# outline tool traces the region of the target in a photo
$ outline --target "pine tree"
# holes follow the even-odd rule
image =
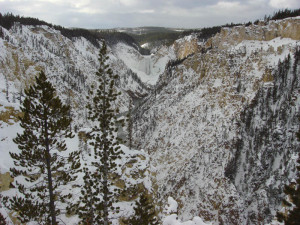
[[[6,225],[7,224],[5,218],[4,217],[0,212],[0,225]]]
[[[44,72],[40,72],[35,84],[25,91],[25,97],[21,109],[24,115],[20,119],[20,124],[23,129],[23,133],[18,135],[13,141],[18,145],[19,153],[9,153],[14,161],[15,167],[10,170],[13,177],[23,176],[25,179],[20,182],[15,179],[15,187],[17,187],[19,194],[10,198],[5,197],[6,206],[10,209],[18,212],[18,219],[23,223],[32,221],[36,221],[40,224],[57,224],[57,217],[61,212],[59,203],[64,203],[71,198],[71,194],[61,194],[62,188],[68,183],[75,180],[74,172],[80,165],[78,158],[78,152],[72,152],[66,157],[64,153],[67,149],[64,139],[73,137],[72,133],[69,129],[71,121],[68,115],[70,108],[62,104],[61,100],[55,96],[55,89],[45,76]]]
[[[4,39],[2,38],[4,38],[4,34],[2,28],[0,28],[0,38]]]
[[[6,223],[6,219],[2,214],[1,212],[0,214],[0,225],[4,225],[8,224]],[[0,193],[0,210],[2,207],[2,203],[1,205],[2,201],[2,196]]]
[[[128,132],[127,130],[128,136],[128,146],[130,150],[132,147],[132,131],[133,127],[132,114],[132,102],[131,98],[129,102],[128,113],[128,126],[127,128]]]
[[[114,103],[120,93],[116,92],[115,86],[118,76],[113,74],[107,63],[108,58],[107,53],[107,48],[104,42],[99,54],[99,61],[100,65],[96,74],[99,84],[99,85],[96,89],[96,93],[90,91],[90,96],[94,96],[90,99],[88,95],[87,97],[90,103],[87,107],[89,111],[89,115],[88,118],[94,125],[88,135],[88,143],[93,149],[91,156],[93,160],[90,167],[84,169],[85,174],[84,179],[84,184],[82,188],[81,195],[77,204],[77,213],[81,219],[83,224],[101,224],[108,225],[110,222],[109,211],[115,210],[112,205],[113,204],[116,190],[111,190],[112,186],[109,176],[115,171],[117,166],[116,161],[123,153],[119,145],[119,140],[116,136],[119,124],[124,122],[117,119],[118,110]]]
[[[135,213],[134,216],[124,222],[129,225],[156,225],[159,223],[158,222],[155,215],[155,209],[152,202],[151,201],[145,192],[143,192],[140,196],[139,200],[134,208]]]
[[[7,77],[5,76],[6,90],[6,98],[8,102],[10,102],[9,99],[9,86]]]
[[[299,174],[300,168],[300,154],[299,152],[297,163],[298,163],[297,170],[297,176],[298,176],[296,184],[293,184],[285,186],[285,188],[284,193],[289,196],[290,202],[284,199],[283,204],[288,207],[292,207],[293,205],[293,209],[287,214],[279,212],[277,214],[277,218],[279,222],[283,222],[287,225],[298,225],[300,220],[300,172]]]
[[[283,204],[288,207],[292,207],[293,206],[292,210],[286,214],[281,212],[277,212],[277,218],[279,222],[283,222],[287,225],[298,225],[300,220],[300,153],[298,153],[297,168],[297,177],[296,184],[292,184],[285,186],[285,188],[284,193],[289,197],[289,201],[285,200],[284,198],[283,203]],[[300,141],[300,128],[297,134],[298,141]]]

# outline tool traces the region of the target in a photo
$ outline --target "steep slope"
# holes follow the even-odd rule
[[[133,207],[135,201],[138,197],[138,193],[145,190],[151,192],[152,188],[151,180],[149,174],[152,170],[149,166],[149,156],[144,151],[129,149],[125,146],[121,145],[124,155],[116,162],[122,166],[112,175],[112,181],[113,187],[121,190],[115,207],[120,207],[120,212],[113,215],[112,224],[115,225],[121,224],[122,218],[126,218],[134,213]],[[3,196],[15,196],[17,193],[16,189],[11,187],[10,183],[14,181],[9,175],[9,169],[15,166],[9,154],[9,152],[19,153],[17,145],[11,140],[16,136],[16,132],[21,133],[22,129],[18,123],[14,123],[11,119],[10,124],[4,123],[0,123],[0,175],[0,194]],[[87,148],[81,149],[84,142],[82,139],[82,133],[78,133],[74,138],[66,140],[68,150],[66,152],[71,152],[78,149],[82,150],[81,162],[82,166],[90,161],[88,154],[91,149]],[[64,186],[61,190],[65,193],[73,193],[73,201],[77,200],[80,195],[80,184],[83,184],[83,173],[79,173],[76,181]],[[64,212],[57,217],[61,223],[71,225],[78,225],[79,220],[77,215],[65,215],[65,205],[56,205]],[[0,212],[6,216],[7,214],[13,222],[7,224],[21,224],[17,222],[15,213],[3,207],[2,201],[0,207]],[[19,176],[18,181],[23,182],[21,177],[21,180]],[[39,224],[37,223],[27,223],[30,224]]]
[[[24,89],[31,85],[39,71],[44,70],[48,78],[56,88],[58,96],[67,104],[71,104],[73,122],[72,127],[76,134],[75,138],[67,140],[68,144],[68,151],[81,150],[83,154],[82,159],[82,164],[86,163],[88,151],[85,135],[86,128],[90,126],[86,118],[86,96],[91,86],[95,81],[95,73],[97,69],[98,61],[97,57],[99,49],[85,38],[79,37],[71,39],[65,37],[59,31],[47,26],[26,26],[16,23],[9,31],[1,26],[0,47],[0,168],[0,193],[6,195],[15,195],[15,189],[11,188],[10,184],[13,180],[9,175],[9,169],[14,166],[8,152],[17,152],[17,147],[13,140],[22,130],[18,122],[20,103],[23,99]],[[118,188],[122,189],[118,205],[122,210],[113,221],[113,224],[119,224],[122,217],[130,216],[133,212],[134,200],[138,197],[137,193],[145,189],[151,191],[151,183],[148,166],[148,156],[141,151],[129,150],[126,146],[121,146],[125,153],[120,163],[122,166],[114,176],[113,184]],[[116,87],[122,94],[117,103],[123,113],[127,111],[129,98],[139,99],[147,96],[150,90],[148,86],[141,82],[139,78],[119,59],[110,51],[110,63],[113,70],[121,77]],[[78,217],[62,215],[59,217],[67,224],[78,224]],[[78,194],[81,191],[69,185],[64,191],[70,191]],[[81,173],[76,183],[83,183]],[[12,217],[14,224],[16,218]],[[1,212],[3,212],[1,203]]]
[[[199,43],[194,55],[187,58],[181,63],[173,63],[159,79],[155,92],[139,110],[136,115],[137,128],[135,132],[136,146],[146,149],[151,156],[151,162],[157,169],[156,181],[157,187],[157,196],[164,205],[168,196],[171,196],[179,202],[180,209],[179,214],[182,219],[188,219],[198,215],[217,224],[246,224],[247,220],[252,224],[258,224],[269,221],[279,204],[276,194],[257,194],[263,193],[268,185],[276,183],[272,178],[272,174],[279,172],[279,167],[268,165],[269,172],[264,173],[263,184],[254,193],[250,187],[254,188],[260,178],[259,171],[262,167],[251,168],[251,161],[243,160],[243,155],[235,153],[241,141],[249,142],[253,139],[248,131],[249,127],[243,128],[245,120],[249,118],[261,127],[266,130],[264,113],[247,113],[247,110],[255,100],[255,96],[260,99],[259,93],[275,82],[280,82],[273,78],[279,60],[283,61],[289,54],[294,54],[300,36],[288,31],[284,37],[280,37],[284,31],[299,30],[300,19],[296,18],[245,27],[224,28],[220,33],[203,44]],[[298,99],[286,112],[292,112],[290,120],[275,119],[276,123],[272,127],[282,127],[281,123],[286,122],[285,130],[282,134],[282,139],[289,137],[281,149],[288,146],[291,155],[298,150],[295,146],[295,142],[290,140],[287,130],[292,133],[296,126],[295,119],[299,105]],[[245,144],[240,152],[249,152],[253,161],[267,148],[262,143],[258,149],[249,150]],[[289,95],[297,97],[298,83],[289,81],[283,90],[295,90]],[[276,112],[283,101],[277,93],[273,103],[274,117],[281,116]],[[277,193],[281,193],[282,188],[287,179],[277,175]],[[239,179],[244,174],[250,174],[255,170],[257,174],[251,180]],[[237,173],[225,173],[230,163],[236,169]],[[289,169],[295,165],[291,161],[289,166],[283,167],[283,173],[289,174]],[[274,155],[272,159],[279,163],[281,155]],[[240,173],[240,165],[248,164]],[[247,33],[247,38],[235,38]],[[267,31],[269,35],[260,35],[262,31]],[[275,146],[268,146],[268,153]],[[293,73],[289,72],[290,81]],[[288,176],[293,178],[293,172]],[[260,132],[255,135],[260,136]],[[299,71],[295,70],[297,75]]]
[[[247,217],[249,222],[257,224],[262,222],[272,214],[274,215],[278,205],[280,205],[284,185],[289,183],[295,178],[297,154],[300,150],[299,143],[296,137],[296,133],[299,128],[299,100],[300,82],[299,84],[300,61],[300,48],[298,48],[293,58],[289,56],[282,62],[278,66],[273,73],[268,75],[268,81],[259,89],[251,103],[244,110],[241,115],[239,137],[236,147],[235,156],[228,165],[227,172],[227,176],[231,178],[241,196],[247,211]]]
[[[71,105],[74,110],[73,115],[76,119],[75,120],[78,124],[82,124],[85,117],[85,102],[84,98],[87,94],[88,90],[95,79],[95,74],[98,62],[97,57],[99,50],[91,43],[84,38],[80,37],[71,40],[62,35],[59,31],[47,26],[26,26],[16,23],[9,31],[2,27],[3,39],[0,37],[0,66],[1,70],[0,75],[4,79],[7,84],[3,91],[7,92],[7,99],[14,102],[18,96],[22,95],[23,90],[31,84],[34,78],[40,70],[44,70],[47,76],[56,87],[59,95],[67,102]],[[120,90],[123,94],[119,101],[120,108],[123,112],[127,110],[127,103],[129,98],[128,91],[135,97],[141,97],[148,94],[149,88],[140,81],[138,77],[128,71],[128,67],[112,54],[110,54],[110,63],[112,64],[114,71],[118,72],[120,79],[118,86]]]

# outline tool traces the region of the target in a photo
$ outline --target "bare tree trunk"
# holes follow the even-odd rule
[[[109,220],[108,217],[108,191],[109,193],[108,186],[108,172],[107,163],[104,163],[104,171],[103,178],[104,176],[103,185],[104,186],[103,189],[103,205],[104,221],[104,225],[108,225]],[[107,153],[104,149],[104,154],[108,155],[107,154]]]
[[[107,131],[107,124],[106,120],[103,121],[104,125],[103,127],[104,139],[103,151],[104,157],[103,164],[103,193],[103,205],[104,221],[104,225],[108,225],[109,220],[108,219],[108,175],[108,156],[109,146],[107,146],[107,141],[108,143],[107,136],[108,136]],[[106,109],[107,99],[105,98],[103,98],[103,115],[106,116]],[[104,86],[103,84],[104,94],[106,91],[106,78],[104,75]]]
[[[128,113],[128,139],[129,149],[133,148],[132,147],[132,127],[133,129],[132,124],[132,101],[131,98],[129,102]]]
[[[46,155],[47,173],[48,183],[49,199],[50,197],[49,205],[51,220],[51,224],[53,225],[57,225],[55,211],[54,197],[52,179],[51,162],[51,158],[49,145],[48,132],[48,127],[47,118],[44,119],[45,129],[45,137]]]
[[[9,99],[9,86],[7,77],[5,75],[6,87],[6,98],[8,102],[10,102]]]

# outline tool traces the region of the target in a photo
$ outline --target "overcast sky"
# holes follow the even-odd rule
[[[266,15],[270,15],[279,9],[289,8],[292,9],[300,8],[300,0],[0,0],[0,12],[3,13],[11,12],[18,15],[38,18],[47,22],[66,27],[99,28],[133,27],[144,26],[157,26],[183,28],[198,28],[224,24],[232,22],[236,23],[243,22],[253,21],[257,19],[261,19]]]

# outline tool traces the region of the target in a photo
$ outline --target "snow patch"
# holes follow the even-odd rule
[[[178,204],[172,197],[168,197],[168,205],[166,208],[165,212],[171,215],[166,216],[163,220],[163,225],[210,225],[207,223],[203,222],[203,220],[199,217],[197,216],[190,220],[183,222],[180,220],[178,218],[177,212]]]

